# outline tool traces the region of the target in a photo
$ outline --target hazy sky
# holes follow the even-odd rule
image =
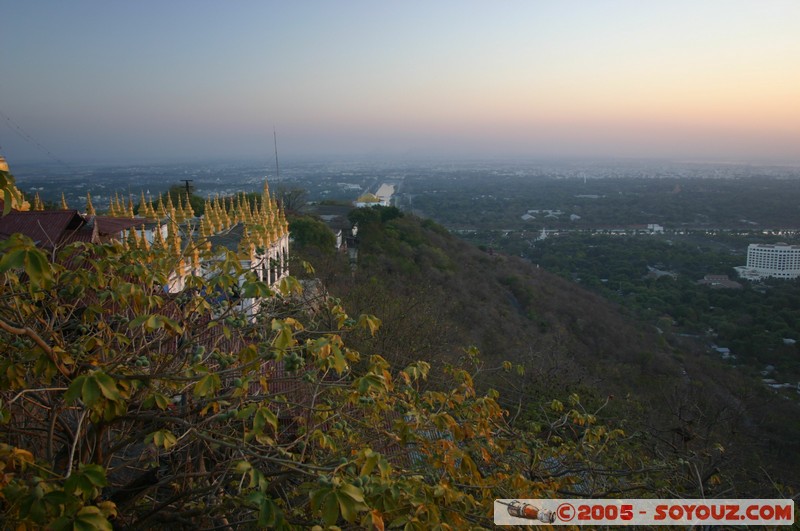
[[[800,2],[796,0],[542,1],[336,1],[324,2],[208,1],[38,1],[0,0],[0,153],[11,161],[49,158],[25,133],[60,159],[171,159],[271,157],[273,125],[278,131],[281,157],[348,156],[640,156],[800,159]]]

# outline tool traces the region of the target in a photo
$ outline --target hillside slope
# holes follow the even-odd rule
[[[696,495],[786,496],[787,492],[776,492],[776,484],[792,485],[800,475],[800,467],[792,449],[798,434],[795,425],[780,420],[793,413],[790,406],[743,377],[686,346],[669,345],[652,327],[639,323],[622,309],[577,285],[515,257],[488,254],[456,238],[434,222],[402,214],[395,209],[361,209],[350,216],[359,222],[358,266],[351,272],[346,256],[305,252],[331,293],[339,295],[353,312],[372,312],[384,321],[377,338],[358,338],[360,351],[378,353],[396,363],[423,358],[436,365],[458,362],[469,345],[479,348],[483,364],[477,380],[479,386],[501,389],[500,402],[522,421],[534,418],[543,401],[578,393],[584,403],[596,408],[613,396],[601,414],[620,425],[655,456],[685,458],[688,473],[698,476]],[[525,367],[522,377],[498,369],[505,360]]]

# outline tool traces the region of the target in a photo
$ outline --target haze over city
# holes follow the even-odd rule
[[[275,127],[283,157],[658,157],[716,160],[797,162],[800,142],[800,55],[800,4],[794,1],[550,2],[342,2],[322,3],[236,2],[4,2],[0,2],[4,20],[0,43],[0,153],[11,161],[82,160],[112,161],[268,157]]]

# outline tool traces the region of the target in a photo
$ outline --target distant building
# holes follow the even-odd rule
[[[678,274],[674,272],[662,270],[657,267],[649,266],[648,264],[647,268],[648,272],[647,276],[651,278],[658,278],[667,277],[671,278],[676,279],[678,278]]]
[[[718,353],[724,361],[725,360],[736,359],[736,356],[731,353],[730,349],[726,347],[712,346],[712,349]]]
[[[394,184],[382,183],[375,195],[380,199],[381,203],[385,206],[391,206],[391,200],[395,190]]]
[[[559,209],[530,209],[526,212],[529,214],[544,214],[545,217],[556,218],[564,214],[564,212]]]
[[[547,232],[545,228],[543,227],[541,232],[539,236],[537,237],[535,241],[544,241],[547,237]]]
[[[356,199],[353,203],[356,208],[379,206],[391,206],[392,199],[395,189],[395,184],[382,183],[376,193],[366,193]]]
[[[388,206],[388,202],[385,201],[376,195],[371,193],[367,193],[357,198],[353,205],[359,208],[370,207],[377,206]]]
[[[664,227],[657,224],[631,224],[633,225],[619,226],[597,226],[590,230],[591,232],[597,234],[624,235],[645,235],[664,234]]]
[[[740,283],[730,280],[727,275],[705,275],[703,279],[697,281],[697,285],[704,285],[718,289],[740,289],[743,287]]]
[[[792,279],[800,277],[800,246],[779,243],[775,244],[750,244],[748,248],[746,265],[737,267],[736,270],[740,277],[750,280],[757,280],[770,277],[785,279]]]

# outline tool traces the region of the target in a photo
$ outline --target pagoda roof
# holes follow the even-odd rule
[[[123,231],[142,224],[143,220],[137,219],[102,216],[87,219],[76,210],[44,210],[40,211],[12,211],[8,215],[0,217],[0,239],[6,239],[16,233],[23,234],[33,240],[37,246],[50,249],[78,241],[90,242],[95,240],[95,235],[100,237],[117,235]]]
[[[379,197],[372,193],[368,193],[359,197],[355,202],[362,203],[378,203],[382,201]]]

